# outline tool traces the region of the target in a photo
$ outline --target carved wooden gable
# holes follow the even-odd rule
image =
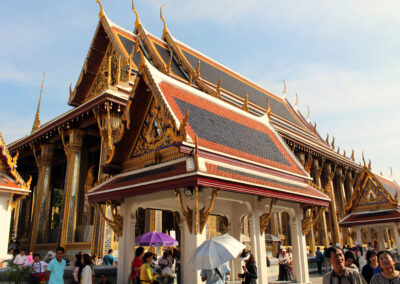
[[[358,201],[354,206],[353,211],[365,211],[372,210],[389,208],[393,208],[393,201],[390,195],[369,177],[366,182],[362,190],[360,197]]]
[[[144,119],[140,133],[137,139],[130,157],[132,159],[140,156],[144,154],[160,150],[169,147],[173,144],[174,140],[175,125],[171,116],[166,110],[164,102],[157,102],[157,100],[153,98],[151,101],[149,109]]]
[[[111,43],[108,44],[107,50],[103,58],[98,72],[86,96],[85,101],[87,101],[101,94],[105,90],[114,86],[122,82],[127,82],[129,78],[128,71],[130,68],[128,61],[125,57],[121,57]]]

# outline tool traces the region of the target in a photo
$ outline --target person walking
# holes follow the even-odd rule
[[[46,270],[46,278],[49,279],[49,284],[64,284],[64,272],[66,265],[66,261],[63,259],[65,251],[63,247],[58,247],[56,250],[56,258],[50,261],[50,262]]]
[[[146,252],[143,257],[143,263],[141,267],[140,276],[141,283],[145,284],[148,283],[154,283],[152,284],[158,283],[157,278],[157,273],[153,272],[153,270],[151,266],[151,264],[153,260],[153,254],[150,252]]]
[[[322,274],[322,267],[323,257],[322,253],[319,246],[318,248],[317,246],[317,252],[316,250],[315,258],[317,263],[318,271],[319,274]]]
[[[140,282],[140,273],[141,267],[143,263],[144,249],[143,247],[138,247],[135,251],[135,257],[132,262],[131,267],[131,274],[130,276],[133,284],[134,283],[135,284]]]
[[[362,272],[362,274],[367,283],[370,283],[371,280],[374,275],[380,273],[380,268],[379,266],[377,254],[375,250],[369,250],[366,254],[366,256],[367,264],[363,267]]]
[[[111,249],[109,249],[108,254],[103,257],[103,264],[106,265],[113,265],[115,264],[115,260],[112,254],[113,254],[113,250]]]
[[[242,283],[245,284],[256,284],[258,276],[257,269],[255,262],[254,257],[250,252],[245,251],[240,255],[240,260],[245,262],[245,266],[243,267],[244,273],[238,274],[238,277],[244,279]]]
[[[293,279],[290,268],[290,258],[288,254],[286,253],[286,249],[282,249],[280,254],[279,255],[279,272],[278,281],[289,281],[293,280]]]
[[[83,267],[83,263],[82,256],[81,254],[76,254],[75,258],[74,269],[72,274],[73,276],[72,282],[76,284],[79,284],[81,279],[81,275]]]
[[[25,249],[21,249],[19,254],[16,255],[14,259],[14,264],[21,266],[22,266],[28,263],[29,261],[28,257],[25,254]]]
[[[353,269],[359,271],[358,266],[357,260],[355,255],[351,250],[347,250],[347,252],[345,254],[345,266],[350,269]]]
[[[395,263],[396,263],[395,259],[393,255],[390,251],[381,251],[378,255],[379,266],[380,266],[382,270],[383,271],[379,273],[374,275],[371,280],[370,284],[400,284],[400,272],[396,270],[395,269]]]
[[[93,274],[91,257],[88,254],[84,254],[83,257],[83,267],[81,277],[81,284],[93,284],[93,279],[92,281]]]
[[[326,256],[328,261],[332,266],[332,271],[325,274],[323,278],[323,284],[366,284],[366,282],[362,276],[358,271],[346,268],[345,265],[345,261],[343,251],[338,247],[333,247],[327,248],[326,252]]]
[[[23,266],[27,267],[30,267],[32,272],[31,271],[30,279],[30,283],[34,284],[45,283],[45,271],[48,266],[47,262],[41,261],[40,260],[40,254],[34,254],[33,257],[33,261],[28,263]]]
[[[228,263],[225,263],[221,265],[212,270],[201,270],[201,271],[200,275],[203,282],[206,281],[206,284],[224,284],[225,282],[226,275],[230,275],[231,274],[231,270]]]

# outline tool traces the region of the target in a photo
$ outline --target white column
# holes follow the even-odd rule
[[[181,257],[181,283],[188,283],[199,284],[203,283],[200,276],[200,270],[194,270],[190,262],[195,252],[197,247],[201,245],[206,239],[206,234],[204,229],[202,234],[198,233],[199,234],[190,234],[187,226],[185,222],[182,222],[181,231]]]
[[[293,250],[293,259],[294,277],[298,283],[308,283],[309,281],[308,263],[306,245],[305,238],[302,232],[302,223],[301,221],[303,217],[303,212],[301,208],[297,205],[290,213],[291,229],[291,234]]]
[[[0,193],[0,214],[1,226],[3,229],[0,233],[0,261],[6,260],[7,259],[8,249],[9,233],[11,218],[11,209],[7,208],[7,204],[10,198],[10,194],[8,193]]]
[[[400,237],[399,235],[397,223],[394,223],[393,227],[392,228],[393,231],[395,236],[396,246],[399,253],[400,251]]]
[[[385,238],[384,229],[383,227],[379,227],[375,230],[377,230],[377,234],[378,248],[379,252],[380,250],[384,250],[386,249],[385,244]]]
[[[232,211],[231,217],[230,215],[228,219],[229,223],[229,228],[228,230],[230,235],[235,238],[235,239],[240,240],[241,234],[241,216],[234,211]],[[238,273],[241,273],[241,264],[239,260],[235,259],[231,261],[231,269],[232,273],[230,278],[233,279],[237,279],[238,277],[237,278]]]
[[[262,212],[259,211],[257,207],[257,201],[255,200],[252,204],[252,213],[249,219],[250,221],[250,231],[251,247],[251,251],[254,255],[258,271],[258,278],[257,283],[262,284],[268,283],[267,267],[266,262],[266,258],[265,237],[264,232],[260,235],[260,220],[259,218]]]
[[[123,235],[119,239],[118,263],[117,272],[117,284],[124,284],[128,283],[130,275],[131,264],[134,256],[134,249],[135,231],[136,219],[134,218],[135,214],[132,214],[132,209],[131,202],[127,200],[121,204],[120,213],[123,217]]]
[[[363,242],[362,241],[361,227],[357,226],[354,226],[353,229],[355,231],[356,235],[356,242],[361,245],[362,245]]]
[[[372,248],[374,245],[373,243],[372,245],[372,241],[371,228],[369,227],[367,227],[365,228],[366,232],[367,243],[371,243]]]

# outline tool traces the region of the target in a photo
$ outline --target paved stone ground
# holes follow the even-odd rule
[[[311,275],[310,276],[310,280],[312,284],[322,284],[322,281],[323,277],[319,275],[313,274]]]

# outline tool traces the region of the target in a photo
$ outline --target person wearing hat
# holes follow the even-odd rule
[[[256,284],[256,281],[258,277],[256,264],[255,263],[254,257],[251,253],[247,251],[243,251],[240,257],[240,260],[245,262],[245,266],[243,266],[244,273],[242,273],[238,274],[238,277],[244,279],[241,284]]]
[[[229,266],[228,261],[212,270],[201,270],[201,271],[200,275],[203,282],[206,281],[206,284],[224,284],[225,282],[226,275],[230,275],[231,274],[231,270]]]
[[[289,281],[293,280],[293,277],[290,268],[290,260],[289,256],[286,252],[286,249],[282,249],[280,254],[279,255],[279,272],[278,281]]]

